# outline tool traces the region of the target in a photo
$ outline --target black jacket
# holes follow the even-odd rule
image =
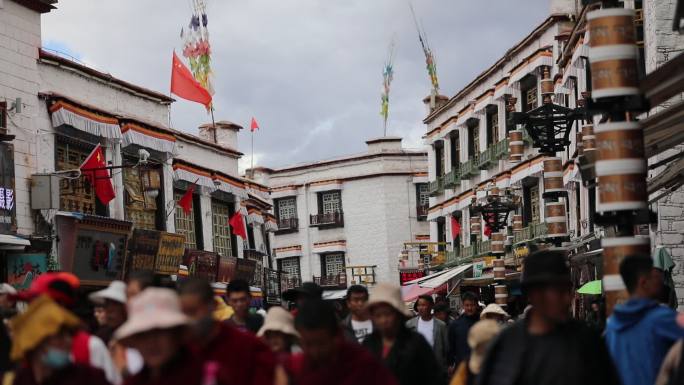
[[[467,341],[468,333],[471,327],[480,319],[479,315],[471,316],[467,316],[463,315],[449,324],[448,329],[448,340],[449,344],[447,360],[448,366],[453,366],[458,367],[458,364],[470,355],[470,348]]]
[[[604,342],[596,332],[581,322],[572,320],[554,331],[553,350],[557,356],[548,358],[544,356],[540,359],[538,351],[534,352],[530,345],[547,337],[543,336],[532,336],[527,332],[527,320],[522,320],[503,330],[497,338],[490,344],[477,381],[477,385],[528,385],[524,380],[525,374],[538,370],[557,374],[558,380],[554,385],[620,385],[620,381]],[[534,354],[536,361],[536,367],[531,367],[531,358]],[[560,363],[556,365],[551,362]]]
[[[446,376],[436,359],[432,349],[423,336],[416,332],[411,331],[403,326],[387,357],[383,361],[382,356],[383,347],[382,338],[376,330],[364,340],[363,345],[367,348],[377,357],[382,360],[385,364],[396,377],[400,385],[442,385],[446,384]]]

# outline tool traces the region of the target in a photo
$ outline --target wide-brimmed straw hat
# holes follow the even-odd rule
[[[116,280],[111,282],[107,288],[91,293],[89,296],[90,301],[97,304],[103,304],[105,300],[109,300],[120,303],[125,304],[127,300],[126,289],[126,282]]]
[[[468,363],[469,368],[472,373],[479,374],[484,356],[485,352],[477,348],[484,344],[488,344],[501,330],[501,326],[494,320],[481,320],[474,324],[469,331],[467,340],[468,344],[471,349],[471,354]]]
[[[290,313],[281,307],[271,307],[267,313],[263,325],[256,335],[260,337],[269,331],[275,331],[299,338],[299,334],[294,327],[294,319],[291,313]]]
[[[509,315],[501,306],[495,303],[490,303],[490,304],[486,306],[484,310],[481,312],[480,319],[484,319],[487,314],[495,314],[500,315],[507,318]]]
[[[385,304],[389,305],[403,315],[409,317],[413,316],[402,299],[400,286],[388,283],[380,283],[373,288],[370,294],[369,299],[366,305],[369,310],[380,304]]]
[[[46,338],[54,335],[64,328],[77,328],[80,324],[80,320],[73,314],[59,305],[47,295],[41,295],[30,303],[25,312],[12,319],[11,326],[13,334],[13,338],[11,350],[11,358],[16,361],[22,359],[26,354],[39,346]]]
[[[117,340],[124,340],[135,335],[149,331],[159,329],[167,329],[187,325],[189,321],[188,317],[182,313],[178,296],[173,290],[164,288],[156,288],[152,287],[146,289],[138,295],[131,299],[128,308],[128,320],[115,332],[114,337]]]

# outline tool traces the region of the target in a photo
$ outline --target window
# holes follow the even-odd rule
[[[0,102],[0,130],[4,132],[7,128],[7,103],[5,102]]]
[[[468,134],[468,154],[469,158],[472,158],[478,154],[479,154],[479,120],[474,119],[469,122],[467,126]]]
[[[442,252],[446,250],[445,246],[446,240],[446,228],[445,223],[442,216],[440,221],[437,222],[437,228],[438,230],[437,239],[439,243],[438,247],[438,251]]]
[[[278,260],[278,269],[280,272],[288,274],[291,277],[299,279],[301,278],[300,265],[299,257],[289,257],[287,258],[283,258]]]
[[[175,219],[175,233],[184,235],[186,239],[185,246],[189,249],[198,249],[197,234],[195,223],[195,216],[196,202],[193,202],[193,207],[187,215],[182,207],[176,206]],[[174,191],[174,199],[177,203],[185,193],[182,191]]]
[[[508,107],[509,103],[510,96],[506,96],[505,99],[505,104],[506,108],[504,110],[506,132],[513,130],[516,128],[514,124],[509,123],[510,117],[510,112]]]
[[[330,214],[337,213],[341,212],[341,202],[340,191],[333,191],[321,193],[320,197],[321,205],[321,214]]]
[[[450,147],[451,161],[450,163],[452,168],[458,167],[460,163],[460,145],[459,140],[460,140],[458,131],[453,131],[450,137]]]
[[[595,185],[588,188],[588,203],[589,213],[588,217],[589,221],[589,233],[594,233],[594,215],[596,211],[596,189]]]
[[[539,223],[540,219],[540,209],[539,190],[538,179],[532,178],[523,183],[523,220],[524,226],[528,226],[531,223]]]
[[[522,112],[527,112],[536,108],[538,104],[537,87],[537,82],[536,75],[530,74],[521,79],[520,83],[521,87],[522,105]]]
[[[498,107],[494,105],[489,105],[486,110],[487,136],[487,145],[491,146],[495,144],[499,141],[499,126],[498,111]]]
[[[280,199],[276,201],[277,207],[277,211],[278,219],[281,220],[295,218],[297,218],[296,199],[295,197],[286,198]]]
[[[74,179],[68,179],[64,178],[60,179],[60,210],[72,212],[80,212],[93,215],[96,214],[102,215],[105,213],[100,212],[94,190],[84,177]],[[70,140],[63,137],[58,137],[56,148],[56,171],[78,169],[92,151],[93,147],[88,148],[86,144]],[[99,204],[105,209],[104,205]]]
[[[417,197],[418,205],[427,207],[429,204],[429,197],[428,184],[426,183],[420,183],[416,185],[417,191]]]
[[[213,240],[214,251],[224,256],[233,256],[232,247],[232,239],[231,230],[228,224],[231,214],[230,205],[226,203],[214,200],[211,201],[212,216]]]
[[[336,253],[334,254],[326,254],[322,255],[322,275],[330,277],[339,275],[345,272],[345,255],[342,253]]]
[[[144,172],[139,168],[124,168],[123,172],[125,211],[125,219],[132,222],[136,228],[153,230],[158,229],[164,229],[163,220],[157,220],[165,214],[159,211],[164,208],[163,199],[160,169],[156,168]],[[145,192],[148,187],[158,190],[158,196],[152,196]]]
[[[254,234],[254,224],[248,224],[246,225],[247,237],[248,237],[247,242],[247,247],[251,248],[255,250],[256,250],[256,246]]]
[[[442,141],[437,141],[434,146],[435,150],[435,172],[437,177],[444,175],[445,171],[445,157],[443,143]]]

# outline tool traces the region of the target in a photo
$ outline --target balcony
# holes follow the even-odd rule
[[[507,138],[500,141],[495,145],[495,151],[494,155],[495,159],[507,159],[507,158],[509,151],[509,143]]]
[[[535,239],[541,238],[545,238],[548,232],[547,228],[547,224],[545,222],[542,222],[538,223],[532,224],[533,230],[533,235]]]
[[[467,258],[472,259],[474,255],[474,248],[471,244],[471,246],[464,246],[461,251],[461,258]]]
[[[491,241],[480,241],[476,243],[475,252],[475,256],[480,256],[489,255],[491,251]]]
[[[275,233],[281,234],[295,232],[297,232],[299,224],[298,223],[298,218],[285,218],[283,219],[279,219],[278,222],[278,231]]]
[[[334,290],[341,290],[347,288],[347,278],[345,272],[342,272],[336,275],[315,277],[313,277],[314,283],[318,284],[321,288],[325,289]]]
[[[529,242],[541,238],[545,238],[547,234],[547,225],[544,221],[539,223],[530,223],[528,227],[523,228],[523,230],[519,232],[514,233],[514,244]]]
[[[479,174],[479,171],[475,164],[476,160],[472,158],[467,161],[461,164],[460,170],[461,172],[461,177],[464,178],[468,178]]]
[[[455,168],[452,168],[451,172],[447,173],[444,178],[444,187],[447,188],[454,188],[459,185],[460,185],[460,169],[457,167],[453,167]]]
[[[495,159],[494,158],[494,146],[489,146],[485,151],[479,154],[477,165],[479,169],[484,170],[488,169],[493,163]]]
[[[301,281],[300,277],[296,276],[291,276],[287,274],[283,273],[281,273],[281,288],[282,292],[302,286],[301,285]]]
[[[429,195],[433,197],[443,193],[444,187],[444,176],[439,176],[436,180],[432,181],[430,181],[428,187],[428,191]]]
[[[449,264],[455,264],[458,260],[460,256],[461,249],[457,247],[457,249],[451,251],[447,251],[446,254],[446,263]]]
[[[243,249],[243,258],[257,261],[262,262],[264,257],[268,256],[268,254],[262,251],[254,249]]]
[[[428,211],[428,205],[418,205],[416,208],[417,216],[419,219],[423,219],[427,217]]]
[[[344,227],[344,219],[343,214],[340,210],[339,212],[327,213],[318,214],[310,215],[310,227],[325,227],[329,228],[338,227]]]

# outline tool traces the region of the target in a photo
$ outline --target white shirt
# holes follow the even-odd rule
[[[434,345],[434,317],[429,321],[425,321],[420,317],[418,317],[418,321],[417,330],[420,334],[424,336],[424,337],[432,348]]]
[[[372,333],[373,329],[372,320],[360,321],[356,321],[352,319],[351,322],[352,328],[354,332],[355,336],[359,343],[362,343],[365,338]]]

